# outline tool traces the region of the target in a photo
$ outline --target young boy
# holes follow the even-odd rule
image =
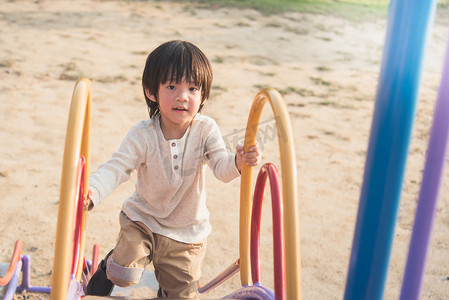
[[[95,295],[109,295],[114,285],[125,287],[139,282],[146,265],[153,262],[156,277],[160,286],[158,296],[173,298],[197,298],[201,262],[205,254],[207,237],[211,231],[205,193],[205,165],[209,166],[220,181],[228,182],[239,176],[242,163],[255,167],[260,161],[261,153],[256,144],[245,153],[240,145],[235,154],[228,152],[214,119],[198,114],[209,96],[213,76],[211,65],[203,52],[191,43],[183,41],[170,41],[159,46],[148,56],[142,78],[143,89],[150,116],[149,120],[141,121],[128,132],[119,149],[110,160],[100,166],[90,179],[88,198],[84,202],[85,208],[90,210],[96,206],[120,184],[128,179],[133,170],[137,170],[137,180],[135,192],[124,202],[120,216],[120,231],[116,246],[100,263],[97,271],[89,282],[86,294]]]

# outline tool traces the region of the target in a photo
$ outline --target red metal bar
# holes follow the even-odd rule
[[[10,264],[6,273],[4,277],[0,278],[0,286],[3,286],[9,283],[11,279],[14,274],[16,267],[16,266],[20,259],[22,250],[22,242],[21,240],[17,240],[14,248],[12,257],[10,261]]]
[[[262,205],[265,188],[266,183],[268,174],[267,169],[264,164],[260,170],[257,178],[254,192],[252,209],[251,226],[250,250],[251,256],[251,274],[253,282],[257,284],[260,283],[260,229],[261,219]]]
[[[254,194],[251,223],[251,271],[254,284],[260,284],[260,231],[261,215],[263,198],[267,177],[270,179],[270,184],[272,204],[273,238],[274,272],[274,279],[275,299],[279,300],[283,300],[286,294],[285,279],[284,238],[283,215],[283,206],[279,175],[275,165],[270,163],[265,163],[260,170],[256,182]]]
[[[85,166],[85,158],[82,156],[80,156],[77,173],[75,204],[75,216],[74,237],[72,257],[72,262],[70,275],[76,276],[77,269],[80,258],[80,248],[81,232],[82,220],[83,208],[84,188]]]

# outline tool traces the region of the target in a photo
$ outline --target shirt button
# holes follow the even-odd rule
[[[176,143],[174,142],[170,145],[173,147],[177,146],[176,145]]]
[[[174,155],[173,158],[173,159],[177,159],[178,157],[178,155]]]
[[[174,170],[178,170],[178,166],[174,166]]]

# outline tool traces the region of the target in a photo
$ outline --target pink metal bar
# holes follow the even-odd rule
[[[96,271],[98,267],[99,259],[99,247],[96,243],[93,247],[93,255],[91,267],[91,274],[93,275]]]
[[[201,293],[205,293],[215,288],[224,282],[238,272],[240,268],[239,262],[239,258],[231,265],[220,274],[204,286],[199,286],[198,288],[198,292]]]
[[[0,286],[3,286],[9,283],[16,269],[16,265],[17,265],[21,258],[22,245],[22,241],[21,240],[17,240],[14,247],[12,258],[11,258],[9,267],[4,277],[0,278]]]

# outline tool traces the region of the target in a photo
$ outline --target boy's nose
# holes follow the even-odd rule
[[[180,91],[178,95],[177,96],[177,100],[180,101],[188,101],[188,91]]]

